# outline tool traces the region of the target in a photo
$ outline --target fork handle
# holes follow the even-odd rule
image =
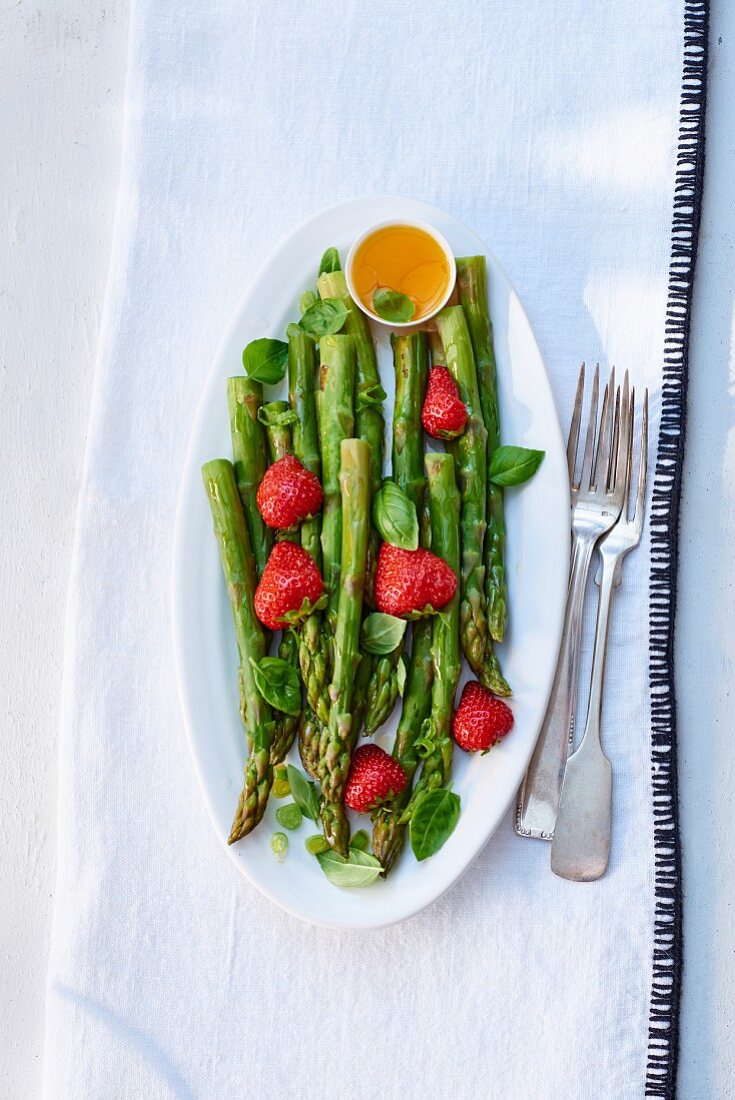
[[[532,758],[519,794],[515,827],[519,835],[552,841],[566,761],[573,741],[576,716],[582,614],[591,558],[597,539],[597,535],[575,534],[574,538],[569,588],[559,657],[546,713]]]
[[[612,767],[602,748],[600,731],[602,700],[609,621],[615,585],[616,564],[622,557],[613,552],[606,552],[604,540],[601,546],[601,577],[589,700],[584,733],[579,747],[567,763],[557,815],[551,853],[551,868],[558,876],[575,881],[594,881],[604,874],[609,862],[611,835],[612,791]]]
[[[604,541],[600,549],[601,572],[598,609],[588,707],[583,740],[594,740],[599,747],[601,743],[600,729],[609,622],[615,586],[615,571],[619,555],[606,553]]]

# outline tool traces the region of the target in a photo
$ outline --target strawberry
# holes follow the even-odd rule
[[[453,571],[441,558],[429,551],[421,548],[413,551],[404,550],[387,543],[382,543],[379,553],[375,582],[375,603],[379,611],[399,617],[407,617],[430,613],[441,609],[453,598],[457,585],[457,579]]]
[[[268,468],[257,491],[257,505],[266,524],[274,528],[288,528],[300,523],[316,514],[321,507],[323,498],[322,487],[317,477],[303,466],[297,458],[287,454]]]
[[[397,760],[375,744],[365,744],[357,748],[353,755],[344,795],[344,803],[356,812],[365,813],[388,798],[400,794],[407,782],[407,777],[403,768]]]
[[[467,752],[486,751],[505,737],[513,727],[514,721],[513,713],[508,706],[477,681],[469,681],[465,686],[453,720],[453,734],[455,742]]]
[[[451,439],[461,434],[464,430],[467,418],[467,410],[460,397],[456,382],[446,367],[436,366],[431,369],[425,398],[422,411],[422,423],[425,430],[432,438]]]
[[[300,611],[305,600],[312,606],[319,600],[324,588],[321,575],[311,556],[300,546],[289,541],[277,542],[269,557],[256,591],[254,600],[256,613],[261,622],[269,629],[276,630],[283,627],[288,613]]]

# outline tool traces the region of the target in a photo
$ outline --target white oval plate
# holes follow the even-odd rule
[[[561,632],[569,566],[569,497],[564,446],[550,386],[536,341],[520,302],[490,250],[462,223],[436,208],[405,198],[382,197],[354,200],[328,209],[301,226],[272,253],[250,284],[214,358],[197,411],[186,458],[175,526],[173,561],[173,623],[177,670],[184,716],[199,782],[215,829],[233,862],[251,883],[287,911],[308,922],[334,928],[378,928],[412,916],[444,893],[469,866],[494,832],[514,798],[531,755],[549,696]],[[299,293],[314,284],[319,260],[326,247],[336,245],[344,258],[353,239],[370,225],[390,218],[424,220],[444,234],[457,255],[487,255],[504,441],[546,450],[541,469],[527,486],[506,493],[507,555],[512,630],[500,650],[504,671],[514,690],[515,728],[505,741],[485,757],[455,751],[453,784],[463,803],[458,825],[440,853],[420,864],[407,849],[388,878],[364,889],[339,889],[330,884],[304,846],[304,838],[317,829],[310,821],[289,836],[289,852],[280,865],[269,850],[278,802],[273,798],[257,832],[230,848],[226,843],[242,780],[245,740],[239,717],[234,633],[200,468],[209,458],[231,455],[225,379],[241,370],[242,348],[260,335],[282,338],[288,321],[297,319]],[[387,394],[386,417],[389,434],[394,380],[387,329],[375,329],[381,374]],[[390,750],[399,708],[375,740]],[[369,817],[358,822],[369,830]],[[290,758],[299,765],[296,747]]]

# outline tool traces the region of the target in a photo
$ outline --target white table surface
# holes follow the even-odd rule
[[[65,599],[97,339],[106,278],[118,176],[127,37],[127,0],[8,0],[0,12],[0,463],[1,532],[0,537],[0,588],[5,614],[0,620],[0,696],[3,719],[0,740],[0,1096],[19,1100],[39,1096],[43,1045],[44,986],[54,888],[56,744]],[[735,1096],[735,1065],[731,1035],[735,1012],[735,858],[730,825],[735,784],[734,701],[729,697],[735,661],[735,314],[734,108],[735,64],[735,3],[713,0],[707,148],[707,186],[699,256],[690,370],[689,424],[683,502],[677,653],[680,720],[680,783],[686,880],[685,957],[680,1095],[685,1099]]]

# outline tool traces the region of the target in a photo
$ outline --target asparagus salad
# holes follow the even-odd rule
[[[505,637],[509,614],[504,562],[503,491],[532,477],[544,453],[502,444],[485,256],[456,258],[456,286],[447,306],[425,317],[421,305],[433,292],[414,283],[363,285],[359,305],[352,299],[337,250],[329,247],[322,258],[315,289],[305,291],[299,302],[300,321],[288,325],[285,340],[257,337],[243,351],[243,374],[227,380],[232,458],[209,461],[202,469],[238,644],[240,712],[248,744],[243,783],[228,842],[240,842],[261,823],[269,798],[279,800],[271,846],[274,858],[284,862],[297,833],[331,883],[344,887],[366,886],[390,872],[405,845],[419,862],[432,856],[451,835],[461,813],[460,797],[452,788],[453,751],[485,753],[513,728],[510,694],[495,648]],[[386,440],[383,390],[368,313],[401,327],[391,335],[395,388],[390,447],[391,477],[384,477]],[[401,710],[391,753],[371,740],[398,706]],[[288,400],[265,400],[264,390],[288,378]],[[473,673],[454,708],[463,657]],[[365,827],[351,831],[360,814]]]

